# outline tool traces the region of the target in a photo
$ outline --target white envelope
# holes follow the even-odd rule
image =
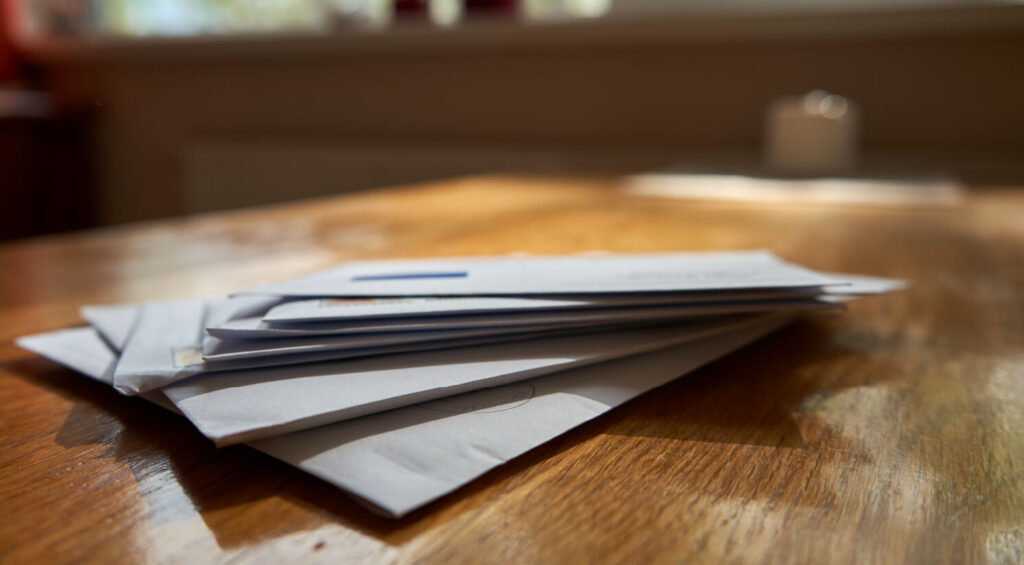
[[[249,443],[253,447],[346,490],[374,511],[393,517],[402,516],[461,487],[490,470],[648,390],[665,383],[744,346],[779,327],[788,318],[776,317],[732,332],[680,346],[575,369],[547,377],[483,390]],[[19,338],[19,344],[62,364],[91,368],[102,376],[102,367],[112,366],[117,358],[90,327]],[[143,397],[167,407],[158,389]]]
[[[499,385],[616,358],[660,349],[749,325],[750,318],[726,318],[681,325],[604,332],[369,358],[351,361],[329,362],[209,374],[164,387],[163,392],[200,431],[219,445],[226,445],[313,427],[481,388]]]
[[[324,325],[337,329],[338,324],[350,324],[344,329],[351,330],[354,324],[366,324],[379,330],[381,323],[390,324],[395,331],[390,332],[346,334],[315,334],[304,337],[283,335],[275,339],[227,339],[208,335],[204,342],[204,357],[207,361],[249,358],[315,351],[341,351],[405,343],[436,342],[441,339],[455,339],[495,335],[577,328],[590,330],[628,325],[649,324],[745,313],[786,312],[836,308],[837,303],[812,299],[803,299],[662,306],[514,314],[481,314],[395,320],[372,320],[352,322],[321,322],[303,325],[313,331],[328,331]],[[413,332],[408,328],[429,326]],[[235,319],[236,324],[244,323]]]
[[[306,322],[336,320],[351,320],[444,315],[499,313],[514,313],[528,311],[566,310],[691,304],[701,302],[731,302],[812,297],[822,292],[817,287],[762,291],[748,291],[672,293],[640,293],[636,294],[514,297],[498,296],[466,297],[457,296],[395,297],[328,298],[287,300],[268,310],[262,319],[269,322]]]
[[[222,371],[233,371],[262,367],[281,367],[296,364],[401,353],[441,348],[454,345],[473,345],[531,338],[538,332],[528,331],[514,335],[492,335],[459,340],[406,343],[337,351],[329,349],[292,352],[286,355],[276,355],[247,358],[205,361],[202,357],[202,325],[210,304],[200,301],[145,303],[138,307],[133,330],[124,343],[121,357],[114,372],[114,386],[122,393],[131,395],[152,390],[189,377]],[[112,323],[127,317],[100,317],[95,320],[106,327],[104,333],[115,334],[123,333],[123,329],[108,327]]]
[[[457,329],[564,324],[589,325],[605,325],[676,320],[743,313],[788,312],[837,308],[837,304],[814,297],[786,300],[686,304],[682,305],[614,308],[539,312],[469,314],[453,316],[433,316],[412,318],[339,320],[301,323],[267,322],[257,318],[244,318],[232,320],[215,327],[207,326],[207,333],[219,338],[234,339],[248,339],[359,334],[382,332],[432,331]]]
[[[221,324],[221,329],[209,332],[233,338],[329,335],[373,331],[410,331],[452,327],[435,321],[384,320],[370,325],[328,322],[316,324],[316,329],[285,329],[268,327],[257,317],[234,319],[238,316],[260,315],[280,302],[280,298],[241,297],[226,300],[163,302],[143,305],[133,312],[131,308],[119,306],[85,308],[82,313],[94,322],[109,342],[124,343],[124,352],[115,373],[115,387],[126,394],[134,394],[206,372],[234,370],[256,367],[378,355],[444,347],[444,342],[412,343],[333,352],[329,347],[265,357],[204,362],[202,358],[203,324]],[[565,317],[560,313],[517,316],[514,321],[525,324],[587,324],[599,322],[610,325],[656,319],[667,314],[711,315],[742,311],[730,306],[704,304],[666,308],[659,312],[648,309],[635,312],[624,311],[610,317],[603,313],[575,313]],[[837,275],[839,279],[851,281],[841,292],[856,294],[887,291],[904,286],[902,281],[845,275]],[[829,299],[811,301],[777,301],[772,308],[785,310],[799,303],[808,308],[837,307]],[[487,327],[494,324],[488,315],[478,315],[476,320],[458,322],[456,326]],[[489,343],[500,337],[472,338],[471,343]],[[127,327],[134,327],[133,338],[126,343]],[[829,287],[829,292],[837,292],[837,287]]]
[[[80,308],[80,314],[115,351],[122,351],[134,327],[139,311],[143,305],[139,304],[119,304],[115,305],[88,305]],[[283,300],[276,297],[228,297],[209,301],[204,316],[207,324],[216,325],[235,319],[263,315],[274,306],[279,305]]]
[[[126,341],[114,374],[114,386],[124,394],[133,394],[154,388],[202,372],[201,344],[203,336],[202,328],[208,305],[206,301],[198,300],[163,302],[145,304],[140,307],[136,316],[134,329]]]
[[[78,327],[20,337],[14,341],[19,346],[106,384],[113,385],[113,370],[117,361],[116,351],[112,350],[100,333],[91,327]],[[124,332],[130,331],[131,320],[124,327]],[[112,325],[116,326],[121,320],[115,320]],[[106,322],[111,320],[100,315]]]
[[[302,278],[248,290],[239,294],[286,296],[426,296],[559,295],[583,293],[694,292],[758,289],[804,288],[843,283],[812,271],[780,260],[766,250],[745,252],[669,253],[593,256],[497,257],[350,262],[338,268]]]
[[[693,304],[699,302],[733,302],[804,298],[825,295],[855,295],[878,294],[907,287],[906,281],[856,275],[826,273],[824,275],[844,283],[823,288],[816,287],[769,290],[745,290],[677,293],[643,293],[629,294],[515,297],[501,296],[462,297],[458,296],[326,298],[281,300],[279,305],[270,308],[261,318],[268,322],[303,322],[440,315],[557,310],[578,310],[598,308]]]
[[[459,329],[451,330],[357,334],[334,336],[289,337],[274,339],[224,339],[208,336],[204,339],[203,348],[204,358],[207,362],[232,359],[247,359],[278,355],[287,355],[317,351],[357,351],[389,346],[419,344],[428,349],[456,347],[464,343],[477,343],[546,335],[553,335],[599,329],[606,326],[581,326],[577,324],[551,324],[553,325]]]
[[[662,385],[750,343],[783,325],[788,317],[782,316],[692,343],[584,367],[533,380],[483,390],[251,443],[254,447],[351,492],[380,512],[397,518],[459,488],[492,469],[649,390]]]
[[[895,291],[907,289],[912,285],[907,280],[858,275],[834,273],[822,273],[826,276],[832,277],[838,280],[843,280],[846,284],[833,287],[827,287],[826,293],[822,298],[826,300],[832,300],[853,297],[882,294]]]
[[[123,349],[132,331],[139,309],[137,305],[122,305],[86,306],[80,308],[79,314],[93,327],[97,330],[102,338],[114,349],[119,352]]]
[[[261,317],[274,308],[288,301],[279,297],[253,296],[233,296],[211,301],[205,320],[207,325],[217,325],[235,319],[251,317]]]

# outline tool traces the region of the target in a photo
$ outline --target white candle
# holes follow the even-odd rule
[[[860,129],[860,113],[857,107],[846,98],[820,90],[816,90],[801,96],[782,97],[774,101],[769,108],[766,123],[765,153],[768,167],[780,173],[810,175],[828,175],[846,172],[856,167]]]

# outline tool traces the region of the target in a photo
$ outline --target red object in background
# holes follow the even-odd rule
[[[14,0],[0,0],[0,85],[13,79],[15,66],[14,59],[13,33],[15,4]]]
[[[45,69],[33,66],[19,56],[14,41],[18,19],[16,0],[0,0],[0,117],[0,240],[85,228],[96,224],[96,202],[93,175],[92,140],[92,120],[89,112],[52,107],[51,96],[41,87],[47,84]]]

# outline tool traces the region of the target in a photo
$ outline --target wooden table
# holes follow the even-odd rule
[[[487,562],[606,562],[1021,563],[1024,553],[1024,194],[1009,187],[978,187],[961,206],[933,209],[761,205],[670,200],[631,195],[619,180],[486,177],[0,245],[0,556],[6,562],[277,562],[281,560],[468,563]],[[552,441],[401,521],[376,518],[331,486],[245,447],[217,450],[184,421],[13,347],[13,337],[76,324],[79,304],[210,295],[300,274],[351,258],[491,254],[760,248],[814,268],[910,278],[914,290],[856,302],[847,314],[803,321]]]

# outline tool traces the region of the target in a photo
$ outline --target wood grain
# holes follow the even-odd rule
[[[0,559],[12,563],[236,561],[262,563],[282,560],[465,563],[493,562],[1020,563],[1024,557],[1024,259],[1024,194],[1009,187],[977,187],[962,206],[945,209],[861,209],[848,207],[728,205],[635,197],[615,179],[481,177],[295,204],[0,245]],[[544,445],[401,521],[372,517],[337,489],[242,446],[217,450],[184,422],[13,347],[13,337],[77,324],[80,304],[208,295],[292,276],[350,258],[484,254],[760,248],[814,268],[910,278],[913,290],[854,303],[848,313],[804,321]]]

